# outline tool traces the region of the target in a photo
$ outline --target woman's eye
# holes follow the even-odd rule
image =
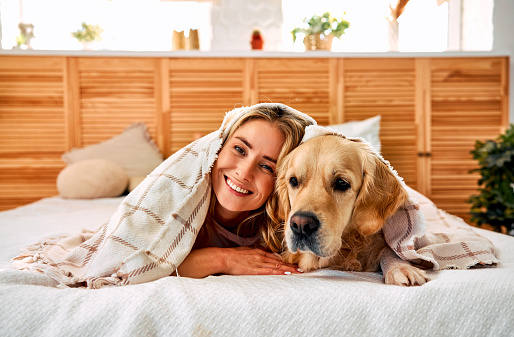
[[[291,177],[289,180],[289,185],[290,183],[291,187],[297,187],[298,185],[298,181],[296,177]]]
[[[239,153],[243,155],[245,154],[245,150],[239,146],[235,146],[234,149]]]
[[[261,167],[270,173],[273,174],[274,172],[273,168],[271,166],[263,164],[262,166],[261,164]]]
[[[343,192],[351,188],[350,184],[343,179],[341,178],[337,178],[334,183],[334,189],[337,191],[341,191]]]

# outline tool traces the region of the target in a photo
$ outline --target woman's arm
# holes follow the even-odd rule
[[[292,273],[299,273],[296,266],[284,263],[281,258],[273,254],[258,248],[243,247],[231,248],[208,247],[191,251],[190,253],[178,268],[178,274],[185,277],[200,278],[215,274],[248,275],[282,275]]]

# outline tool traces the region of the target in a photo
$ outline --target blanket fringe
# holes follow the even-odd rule
[[[67,253],[66,248],[60,244],[63,240],[70,239],[85,241],[89,235],[93,235],[95,231],[86,230],[82,230],[80,234],[76,235],[59,235],[45,238],[36,243],[30,245],[25,248],[20,255],[14,257],[11,261],[13,265],[16,269],[42,273],[54,280],[59,284],[55,287],[62,288],[67,288],[71,286],[85,286],[90,284],[102,284],[103,281],[98,281],[101,279],[91,280],[82,280],[75,277],[70,272],[66,272],[59,268],[53,260],[49,256],[49,251],[56,247],[61,249],[63,253]],[[121,282],[120,278],[109,277],[103,284],[117,284]]]

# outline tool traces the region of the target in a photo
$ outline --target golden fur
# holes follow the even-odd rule
[[[383,159],[365,142],[358,139],[349,139],[334,135],[314,137],[290,153],[280,164],[277,179],[277,192],[279,203],[279,218],[285,221],[282,235],[288,249],[284,253],[284,261],[297,264],[304,271],[327,267],[344,270],[359,271],[376,271],[380,269],[381,258],[389,264],[382,267],[386,283],[402,285],[414,285],[426,283],[427,277],[423,271],[398,258],[393,258],[394,254],[388,247],[381,231],[386,219],[405,203],[408,197],[407,192]]]

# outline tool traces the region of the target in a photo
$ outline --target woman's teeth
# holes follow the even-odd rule
[[[249,194],[249,191],[245,189],[241,188],[237,186],[228,178],[227,179],[227,184],[234,190],[240,193],[247,194]]]

